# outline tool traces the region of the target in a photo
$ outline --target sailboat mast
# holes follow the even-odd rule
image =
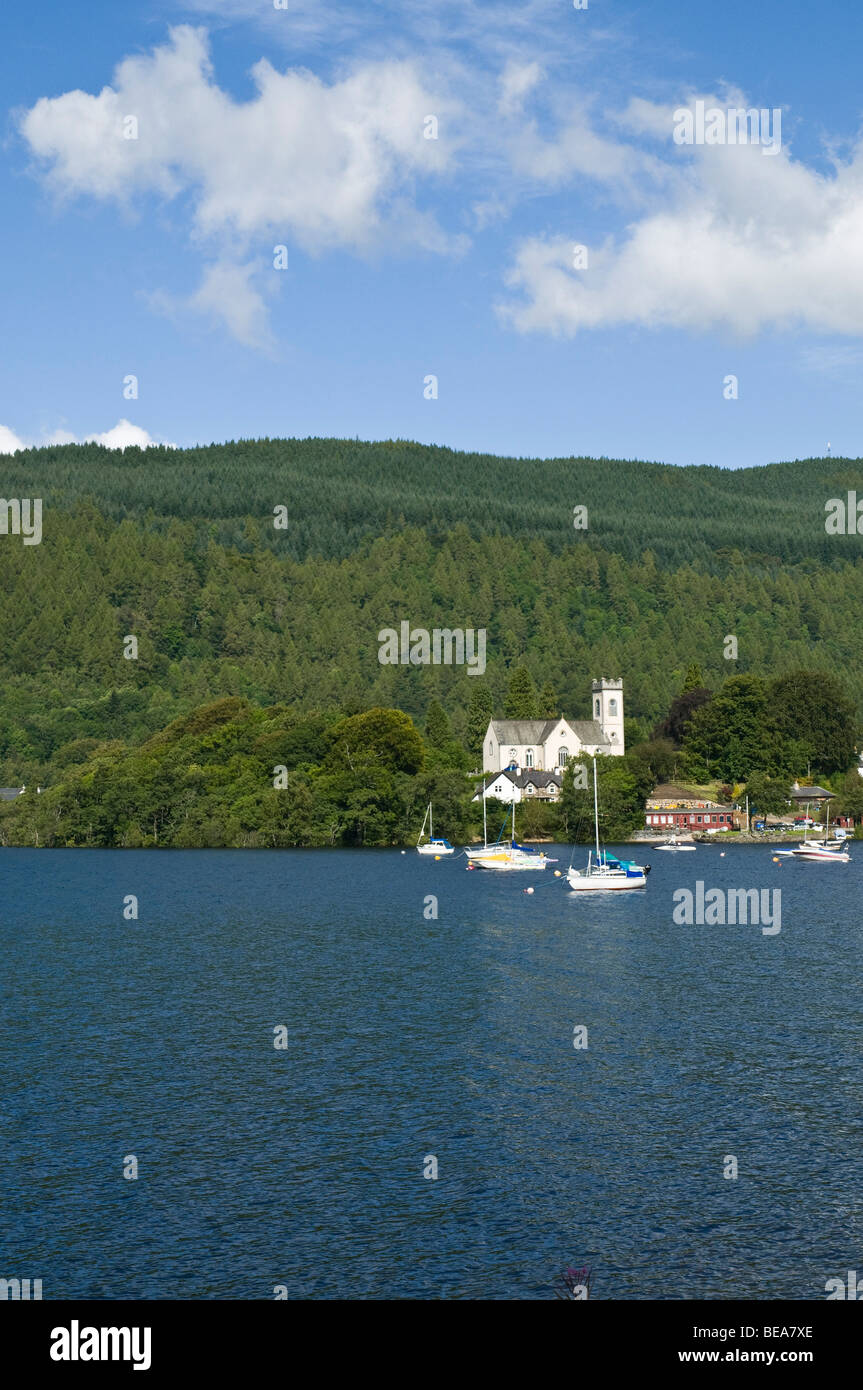
[[[595,817],[595,831],[597,862],[600,858],[599,836],[598,815],[597,775],[596,768],[596,760],[594,756],[593,762],[594,797]]]
[[[487,848],[487,813],[486,790],[485,780],[483,778],[483,839],[484,847]]]
[[[429,814],[429,836],[430,842],[433,838],[433,828],[432,805],[431,801],[428,808]]]

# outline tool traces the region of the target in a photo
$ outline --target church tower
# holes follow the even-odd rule
[[[602,678],[592,681],[593,717],[601,726],[604,738],[616,755],[623,755],[625,751],[623,702],[623,679]]]

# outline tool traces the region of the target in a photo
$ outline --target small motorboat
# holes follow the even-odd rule
[[[695,842],[691,835],[684,835],[680,836],[673,834],[662,842],[654,843],[654,849],[675,852],[693,851],[697,848]]]

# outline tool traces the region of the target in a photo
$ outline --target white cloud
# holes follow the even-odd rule
[[[188,297],[175,297],[160,291],[150,295],[150,303],[155,310],[171,318],[190,312],[203,315],[211,322],[224,324],[235,338],[246,346],[269,350],[273,345],[264,298],[252,281],[258,267],[251,263],[244,265],[221,260],[206,267],[198,290]]]
[[[127,447],[134,446],[144,449],[161,444],[173,448],[178,447],[168,441],[154,439],[148,431],[122,418],[114,427],[103,433],[97,433],[85,436],[84,442],[94,442],[111,449],[123,450]]]
[[[8,454],[20,449],[36,448],[45,446],[83,442],[95,442],[111,449],[124,449],[130,446],[136,446],[143,449],[160,445],[172,448],[178,447],[168,441],[153,438],[147,430],[122,418],[114,427],[104,432],[86,435],[82,441],[69,431],[58,429],[43,437],[23,440],[7,427],[0,425],[0,454]]]
[[[416,0],[390,51],[403,52],[425,32],[439,77],[431,83],[414,58],[357,58],[328,81],[298,66],[282,72],[263,59],[250,70],[257,91],[239,101],[214,81],[205,31],[187,26],[173,28],[168,43],[119,64],[111,84],[95,96],[79,91],[40,100],[20,117],[20,129],[47,182],[59,195],[96,197],[135,207],[145,199],[183,197],[191,218],[190,234],[208,260],[199,288],[185,296],[152,295],[161,311],[204,314],[250,347],[269,347],[267,258],[277,242],[312,253],[408,246],[447,255],[463,250],[468,239],[450,235],[421,203],[421,195],[460,165],[463,219],[478,234],[543,189],[573,195],[572,225],[557,235],[533,235],[518,245],[505,281],[511,292],[498,312],[519,330],[570,335],[587,328],[633,325],[742,332],[802,326],[819,333],[863,334],[863,147],[827,175],[793,160],[787,146],[770,159],[756,147],[678,147],[672,141],[674,103],[660,104],[637,97],[601,106],[586,84],[560,78],[562,57],[550,42],[540,65],[536,45],[553,34],[587,35],[562,17],[558,0],[531,0],[511,10],[474,74],[461,58],[442,58],[447,18],[455,16],[469,52],[489,39],[489,9],[473,0]],[[630,219],[624,231],[590,245],[590,270],[573,269],[572,243],[586,241],[585,196],[598,194]],[[305,3],[288,13],[299,34],[333,34],[343,14],[352,34],[362,22],[355,5]],[[263,14],[255,0],[200,0],[201,6],[226,16]],[[578,36],[570,45],[577,67],[591,59],[590,42]],[[706,103],[747,107],[744,96],[730,88]],[[138,140],[122,139],[122,120],[132,114],[138,120]],[[441,139],[423,139],[424,119],[437,115]],[[375,33],[388,7],[378,6],[369,22]],[[265,21],[278,27],[289,16],[275,11]],[[450,95],[460,84],[469,97],[461,101]]]
[[[624,236],[591,248],[589,269],[574,270],[571,245],[582,237],[532,237],[522,241],[506,280],[517,295],[499,308],[504,318],[521,330],[571,335],[582,329],[627,324],[700,330],[721,328],[749,336],[763,329],[802,327],[820,333],[863,334],[863,147],[827,176],[793,161],[787,148],[767,159],[757,145],[675,147],[666,128],[665,178],[654,191],[651,208],[630,224]],[[626,116],[645,130],[653,124],[645,102]]]
[[[335,51],[379,53],[421,49],[425,52],[448,50],[467,54],[474,73],[479,65],[509,57],[522,60],[528,47],[542,53],[563,51],[562,60],[571,68],[577,51],[587,48],[597,29],[593,24],[586,32],[582,16],[574,11],[569,0],[519,0],[518,4],[489,4],[487,0],[412,0],[408,6],[401,0],[377,0],[359,5],[356,0],[289,0],[290,9],[275,11],[271,0],[187,0],[187,9],[226,23],[248,20],[264,28],[269,44],[280,43],[293,54],[324,49],[329,56]]]
[[[438,253],[460,253],[468,242],[464,235],[449,236],[414,199],[416,181],[442,175],[456,150],[459,106],[442,92],[428,90],[411,60],[366,61],[329,84],[304,68],[279,72],[264,58],[250,70],[257,92],[251,100],[237,101],[214,81],[205,31],[187,26],[171,28],[169,41],[149,54],[125,59],[98,96],[79,91],[42,99],[19,116],[19,128],[47,185],[60,197],[89,196],[133,208],[146,199],[189,196],[192,240],[211,244],[216,254],[198,290],[186,298],[154,293],[154,306],[172,313],[184,308],[222,321],[240,342],[261,348],[270,344],[265,301],[243,257],[264,239],[316,253],[341,247],[363,254],[379,246],[411,246]],[[439,139],[423,138],[426,116],[438,117]],[[138,138],[124,138],[124,121],[135,120]]]
[[[251,69],[257,95],[244,103],[235,100],[213,81],[205,31],[182,25],[170,31],[170,41],[147,56],[126,58],[117,68],[112,84],[95,96],[79,91],[42,99],[20,117],[20,129],[52,188],[64,195],[87,195],[131,204],[140,194],[191,194],[196,234],[247,245],[250,238],[273,234],[313,251],[334,247],[365,249],[389,234],[440,251],[447,240],[410,206],[412,178],[443,172],[453,143],[444,136],[452,105],[442,94],[426,91],[412,62],[369,62],[329,85],[302,68],[280,73],[264,58]],[[423,139],[423,120],[430,113],[437,114],[445,132],[439,140]],[[123,119],[137,118],[138,139],[123,139]]]
[[[253,267],[219,263],[208,268],[201,285],[191,300],[193,307],[213,318],[221,319],[239,341],[251,346],[265,346],[269,341],[266,308],[262,297],[249,282]]]
[[[505,115],[513,115],[521,111],[525,98],[542,78],[542,70],[538,61],[520,62],[510,59],[506,64],[499,81],[500,92],[498,104],[499,111]]]
[[[16,451],[25,449],[28,447],[12,430],[5,426],[0,425],[0,455],[5,454],[14,454]]]

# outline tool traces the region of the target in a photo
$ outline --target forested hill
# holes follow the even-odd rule
[[[800,667],[834,674],[863,711],[863,657],[857,615],[863,608],[863,537],[826,534],[824,502],[863,485],[858,463],[826,459],[739,471],[580,459],[550,461],[498,459],[403,443],[266,440],[184,451],[67,446],[5,456],[0,463],[0,497],[43,499],[42,543],[27,546],[20,535],[0,533],[0,786],[52,781],[106,738],[136,746],[169,722],[217,698],[241,697],[260,707],[284,703],[295,713],[350,713],[373,706],[398,708],[422,722],[432,701],[439,701],[461,739],[471,698],[481,686],[489,708],[502,713],[511,672],[523,664],[554,707],[576,719],[589,717],[592,676],[623,676],[629,739],[651,733],[694,663],[714,691],[730,674],[778,675]],[[418,628],[473,628],[487,631],[487,670],[480,680],[457,666],[380,665],[378,632],[406,620]],[[573,529],[574,506],[588,508],[588,530]],[[128,634],[138,642],[137,660],[123,656]],[[274,508],[286,508],[287,529],[274,527]],[[738,642],[735,660],[725,654],[728,634]]]
[[[132,518],[158,528],[172,518],[195,522],[218,542],[249,550],[255,541],[301,560],[312,553],[329,559],[349,556],[364,542],[414,525],[437,537],[463,522],[475,539],[491,534],[542,542],[554,553],[571,546],[574,506],[587,507],[588,525],[579,535],[587,544],[632,561],[650,549],[660,566],[671,567],[695,563],[717,573],[743,556],[759,565],[815,560],[823,566],[859,554],[860,538],[825,534],[825,502],[857,488],[863,497],[863,460],[809,459],[742,470],[598,459],[517,459],[465,453],[403,441],[364,442],[332,439],[279,440],[263,439],[176,451],[168,448],[109,450],[96,444],[49,447],[4,457],[0,471],[3,497],[42,497],[46,508],[67,510],[85,498],[112,520]],[[288,507],[289,529],[248,534],[247,521],[271,518],[277,505]]]

